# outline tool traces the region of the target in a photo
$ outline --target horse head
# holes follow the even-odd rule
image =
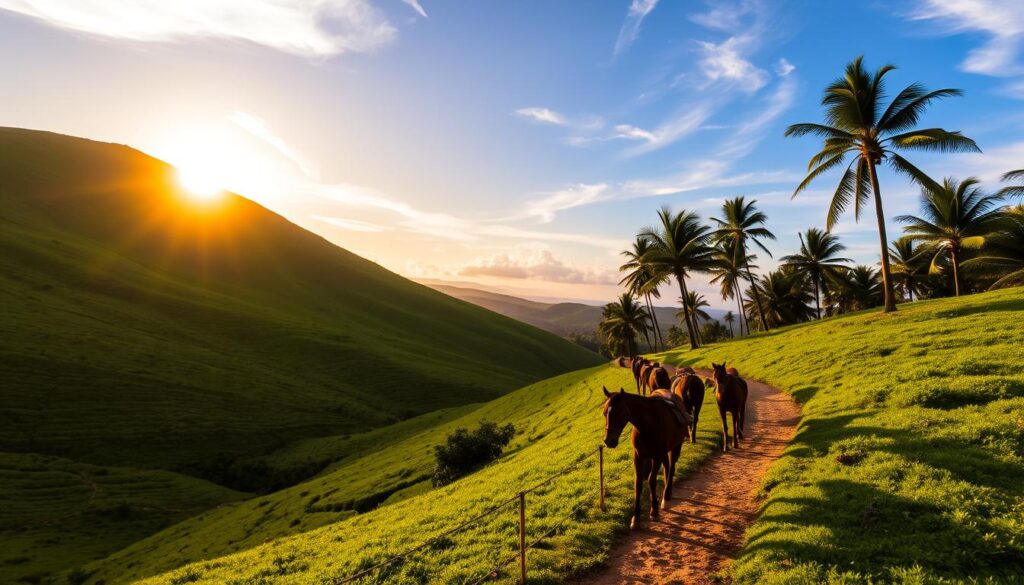
[[[728,375],[725,361],[721,364],[712,363],[712,368],[713,372],[712,377],[715,383],[721,387],[723,383]]]
[[[604,404],[603,411],[605,422],[605,429],[604,444],[610,448],[614,448],[618,445],[621,434],[628,421],[628,408],[623,399],[625,395],[625,390],[620,388],[618,393],[609,392],[606,387],[602,388],[607,399]]]

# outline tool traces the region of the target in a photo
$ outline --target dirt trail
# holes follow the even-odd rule
[[[786,394],[765,384],[748,380],[749,392],[745,438],[738,450],[717,451],[674,488],[675,499],[661,513],[660,522],[646,521],[614,549],[606,567],[582,579],[580,583],[612,585],[666,583],[691,585],[714,583],[713,575],[724,568],[743,542],[745,531],[755,518],[758,509],[754,495],[766,470],[780,455],[794,434],[800,415],[800,409]],[[719,421],[717,408],[705,405],[700,418],[711,417]]]

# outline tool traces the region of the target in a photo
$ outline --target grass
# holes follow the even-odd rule
[[[16,473],[23,453],[58,457],[81,465],[174,472],[246,491],[262,488],[261,462],[289,483],[303,479],[362,445],[341,439],[431,412],[490,400],[531,382],[600,362],[600,357],[558,337],[415,284],[338,247],[246,199],[232,195],[213,205],[195,205],[180,192],[172,168],[130,148],[41,132],[0,127],[0,441],[0,464]],[[63,539],[40,538],[53,570],[66,568]],[[306,440],[318,438],[329,448],[309,458]],[[142,535],[139,529],[124,525],[125,534]],[[0,549],[8,549],[7,532],[0,536]],[[115,533],[110,542],[125,542]]]
[[[746,374],[787,390],[802,404],[804,415],[795,439],[764,479],[760,492],[762,511],[728,577],[739,583],[971,583],[1019,581],[1024,570],[1024,380],[1022,367],[1024,288],[906,305],[893,316],[870,312],[796,326],[695,351],[672,351],[666,356],[675,363],[698,364],[726,360]],[[623,369],[599,368],[542,382],[498,399],[452,425],[470,426],[480,417],[516,424],[520,431],[509,453],[496,463],[443,489],[428,491],[334,523],[225,556],[208,558],[178,568],[169,548],[131,548],[96,566],[107,583],[129,582],[163,568],[164,572],[141,582],[164,585],[187,576],[199,583],[330,583],[437,534],[548,476],[593,447],[601,437],[600,386],[626,385],[630,375]],[[528,498],[528,534],[531,539],[571,517],[540,550],[530,552],[531,583],[557,582],[601,564],[627,520],[631,492],[628,448],[608,452],[609,512],[603,515],[594,508],[596,472],[591,462]],[[511,506],[458,536],[444,540],[368,582],[461,583],[478,577],[516,550],[516,510]],[[683,475],[718,445],[717,420],[706,416],[698,445],[684,447]],[[444,435],[427,433],[420,440],[426,445]],[[198,543],[205,547],[216,535],[208,532]],[[496,580],[510,583],[515,577],[504,573]]]

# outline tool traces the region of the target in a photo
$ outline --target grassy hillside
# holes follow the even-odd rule
[[[429,282],[430,287],[456,298],[481,306],[490,310],[563,336],[575,334],[590,334],[595,332],[602,318],[602,308],[598,306],[574,302],[544,303],[478,289]],[[661,330],[666,336],[670,326],[678,323],[679,319],[676,315],[678,307],[656,307],[655,312]],[[726,312],[718,309],[706,310],[712,318],[720,319]]]
[[[433,409],[487,400],[529,382],[598,362],[598,357],[547,333],[459,301],[402,278],[329,243],[242,197],[230,196],[213,207],[193,204],[178,191],[172,168],[130,148],[39,132],[2,128],[0,138],[0,292],[2,298],[0,360],[4,382],[0,387],[0,450],[45,453],[103,464],[182,468],[209,464],[211,457],[262,452],[296,439],[365,430]]]
[[[798,326],[690,352],[671,352],[670,360],[696,365],[723,360],[790,392],[803,404],[804,417],[795,440],[769,474],[762,488],[763,513],[748,534],[749,540],[732,573],[739,583],[859,583],[869,580],[914,583],[1014,578],[1024,571],[1024,379],[1022,367],[1024,288],[961,298],[914,303],[889,316],[872,312]],[[329,583],[443,531],[459,520],[483,511],[560,468],[597,444],[602,432],[600,386],[627,383],[630,375],[623,369],[601,368],[542,382],[497,400],[455,424],[465,426],[480,418],[515,423],[520,431],[509,453],[498,462],[450,486],[408,498],[363,514],[240,552],[164,572],[146,583]],[[593,506],[596,472],[591,462],[529,499],[529,534],[536,537],[582,506],[548,543],[530,556],[531,573],[541,582],[560,579],[599,564],[627,517],[631,490],[628,448],[608,452],[609,512],[601,515]],[[509,508],[466,532],[416,554],[386,575],[395,582],[460,582],[480,576],[515,549],[515,508]],[[125,582],[177,564],[169,532],[139,544],[94,567],[108,583]],[[684,448],[684,474],[716,445],[715,417],[704,417],[700,443]],[[218,537],[212,531],[195,538],[191,527],[176,540],[205,548]],[[383,450],[377,457],[404,457],[415,451],[408,444]],[[412,443],[432,444],[444,436],[440,429],[413,438]],[[308,500],[324,494],[309,489]]]

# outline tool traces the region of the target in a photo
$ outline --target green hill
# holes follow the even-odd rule
[[[242,197],[230,194],[216,204],[196,205],[180,193],[173,167],[130,148],[43,132],[5,128],[0,130],[0,449],[4,479],[17,484],[22,469],[52,468],[67,477],[67,467],[87,464],[119,475],[144,474],[156,469],[175,472],[179,484],[202,478],[243,489],[260,488],[265,478],[237,465],[302,440],[359,433],[440,409],[485,402],[531,382],[600,362],[600,357],[551,334],[457,300],[407,280],[338,247]],[[236,500],[241,494],[194,483],[206,503]],[[197,511],[168,501],[163,521]],[[23,486],[48,483],[31,481],[16,488],[0,483],[0,493],[18,502]],[[0,543],[26,521],[22,515],[17,524],[0,518]],[[310,476],[335,454],[293,472]],[[49,456],[26,466],[20,453]],[[104,555],[126,544],[121,537],[108,543]]]
[[[761,485],[762,510],[731,573],[739,583],[980,582],[1010,580],[1024,571],[1024,375],[1022,367],[1024,288],[959,298],[912,303],[891,315],[868,312],[792,327],[691,351],[672,351],[664,357],[677,363],[698,364],[724,360],[793,394],[805,412],[796,437]],[[441,440],[449,429],[484,419],[515,424],[519,432],[505,456],[494,464],[447,487],[401,498],[370,511],[218,558],[238,518],[196,517],[91,566],[96,582],[125,583],[164,570],[146,583],[331,583],[423,541],[503,501],[567,465],[597,445],[602,432],[600,387],[629,383],[626,369],[602,367],[544,381],[503,397],[455,421],[420,432],[366,457],[348,461],[348,475],[430,466],[424,448]],[[599,564],[626,523],[632,490],[628,447],[606,452],[609,513],[596,511],[596,471],[592,461],[528,497],[529,539],[555,529],[545,545],[530,553],[531,575],[540,582],[555,582]],[[395,565],[371,582],[463,582],[477,578],[514,552],[517,540],[514,506]],[[290,498],[312,504],[304,510],[292,505],[293,522],[306,523],[316,516],[316,504],[339,484],[314,482],[293,488]],[[684,446],[684,475],[721,440],[715,417],[706,416],[697,446]],[[247,503],[231,509],[248,508],[249,522],[258,522],[260,505]],[[178,551],[183,541],[208,553]],[[501,574],[498,582],[512,582],[516,575]]]

